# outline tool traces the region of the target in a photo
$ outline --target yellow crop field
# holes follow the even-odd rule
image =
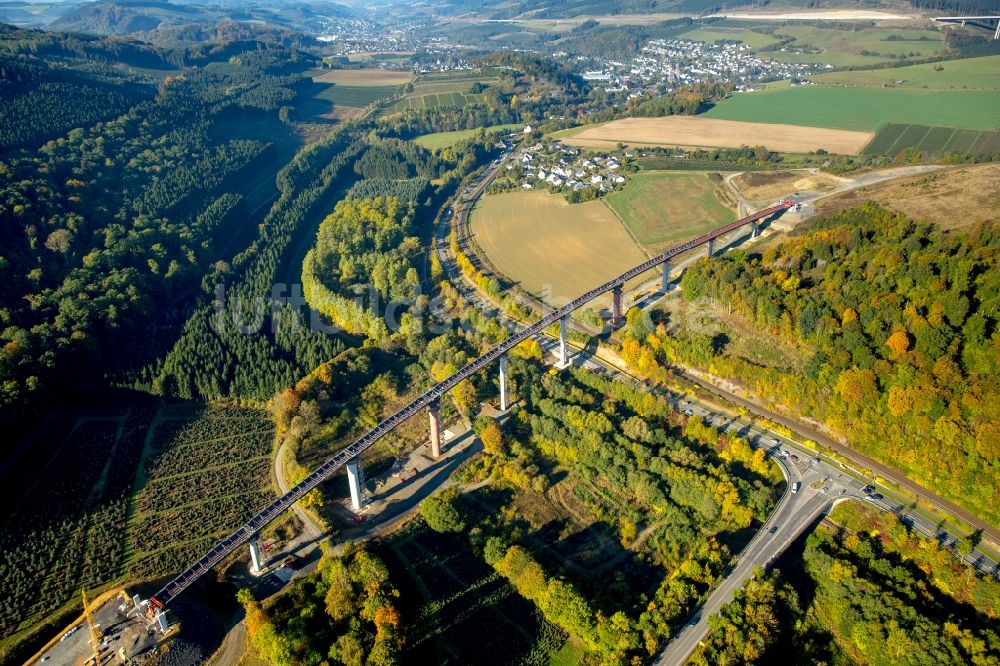
[[[354,87],[373,87],[403,85],[411,81],[412,73],[404,71],[394,71],[378,69],[356,69],[352,70],[331,70],[314,76],[313,81],[327,83],[333,83],[338,85]]]
[[[484,196],[471,214],[471,232],[489,260],[500,273],[520,285],[523,290],[541,297],[551,304],[559,305],[639,264],[647,258],[609,208],[600,200],[571,205],[561,196],[544,192],[525,191]],[[597,306],[607,305],[602,300]]]
[[[636,146],[658,145],[713,148],[733,148],[764,145],[771,150],[780,152],[803,153],[822,149],[839,154],[858,154],[872,139],[873,133],[869,132],[780,124],[724,120],[695,116],[669,116],[660,118],[627,118],[598,125],[561,140],[565,143],[585,147],[612,149],[620,143]]]

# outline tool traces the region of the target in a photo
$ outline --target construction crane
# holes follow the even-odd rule
[[[98,629],[94,621],[93,613],[90,605],[88,602],[85,590],[81,590],[85,620],[90,634],[93,651],[93,657],[95,666],[100,665],[99,644],[101,637],[101,633]]]

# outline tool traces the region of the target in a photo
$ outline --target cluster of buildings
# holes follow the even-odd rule
[[[656,39],[647,43],[637,55],[627,62],[610,60],[596,63],[587,59],[578,59],[579,65],[584,67],[582,77],[609,93],[631,98],[651,94],[664,94],[678,87],[698,83],[732,83],[737,90],[753,90],[755,83],[787,79],[796,80],[815,72],[820,66],[810,63],[786,63],[760,58],[747,44],[726,42],[712,43],[673,39]]]
[[[520,154],[520,159],[511,160],[506,166],[508,183],[519,182],[522,190],[545,188],[551,190],[583,192],[591,189],[594,194],[602,194],[623,186],[627,180],[624,167],[631,154],[623,152],[599,153],[585,153],[576,148],[555,143],[547,142],[526,147]]]

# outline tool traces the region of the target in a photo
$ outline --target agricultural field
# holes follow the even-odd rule
[[[330,85],[313,97],[330,102],[337,106],[351,107],[361,109],[379,100],[392,97],[401,91],[401,85],[370,86],[366,85],[362,86]]]
[[[355,87],[376,87],[405,85],[413,79],[412,72],[377,69],[335,69],[333,70],[326,70],[321,73],[312,75],[313,81],[320,83],[329,83],[340,86]]]
[[[917,125],[889,123],[883,126],[863,152],[869,155],[883,155],[893,157],[908,148],[914,148],[928,156],[941,156],[953,152],[963,154],[984,154],[989,155],[1000,153],[1000,131],[986,131]]]
[[[456,107],[461,108],[482,100],[482,95],[458,92],[444,92],[435,94],[419,95],[409,95],[393,104],[386,113],[394,113],[409,109],[427,109],[439,107]]]
[[[114,410],[70,412],[49,419],[32,447],[39,459],[19,461],[18,467],[32,466],[33,474],[8,473],[2,484],[11,513],[20,517],[16,524],[6,520],[0,528],[0,588],[4,589],[0,611],[1,639],[5,639],[78,602],[81,586],[92,592],[118,581],[144,579],[173,571],[192,562],[217,534],[231,531],[271,496],[269,455],[274,430],[263,412],[183,406],[167,407],[137,404]]]
[[[780,39],[771,35],[752,31],[748,28],[741,27],[706,25],[678,35],[676,39],[681,39],[711,43],[719,41],[739,41],[755,49],[778,43]]]
[[[414,83],[413,95],[417,96],[447,92],[457,92],[461,93],[468,92],[474,83],[481,83],[487,86],[494,85],[499,83],[499,79],[495,77],[482,77],[470,78],[461,75],[457,75],[451,79],[428,79],[423,76]]]
[[[839,185],[829,177],[801,171],[771,171],[769,172],[747,172],[734,177],[731,182],[745,199],[760,207],[771,204],[777,199],[795,192],[803,192],[819,194],[833,192]]]
[[[671,242],[691,238],[735,220],[736,216],[722,187],[720,175],[691,172],[659,172],[652,171],[635,174],[623,190],[609,194],[604,200],[620,218],[641,246],[652,253],[664,250]]]
[[[905,214],[913,219],[933,223],[947,229],[960,229],[972,226],[980,222],[1000,219],[997,212],[1000,208],[1000,191],[996,188],[1000,178],[1000,164],[993,163],[944,169],[928,174],[890,181],[866,188],[862,191],[855,191],[835,196],[822,202],[819,211],[823,215],[859,205],[865,201],[874,201],[885,207]]]
[[[389,568],[391,579],[400,586],[400,602],[412,629],[404,654],[406,663],[427,664],[529,663],[543,665],[566,641],[566,634],[546,620],[534,604],[520,596],[511,584],[472,552],[460,535],[434,533],[421,521],[415,521],[383,542],[377,552]]]
[[[418,136],[413,140],[418,144],[429,149],[438,149],[451,147],[459,142],[470,138],[476,135],[481,129],[469,129],[447,132],[440,132]],[[506,132],[515,131],[523,129],[523,125],[519,124],[509,124],[505,125],[498,125],[482,128],[487,134],[502,131]]]
[[[647,257],[608,207],[600,200],[570,205],[562,195],[528,191],[483,196],[472,213],[471,229],[475,239],[499,273],[518,284],[526,291],[540,296],[552,304],[563,303],[644,261]]]
[[[767,57],[784,62],[808,62],[839,67],[875,64],[894,60],[901,56],[931,56],[945,49],[944,34],[937,30],[905,29],[884,27],[850,30],[801,25],[782,25],[777,28],[776,34],[796,38],[781,51],[766,52]]]
[[[873,138],[869,132],[848,131],[813,127],[808,128],[792,124],[775,124],[786,120],[775,117],[782,113],[778,109],[769,116],[762,113],[760,118],[725,118],[698,116],[671,116],[659,118],[627,118],[589,127],[561,139],[565,144],[596,148],[614,148],[620,143],[637,146],[663,145],[704,148],[733,148],[762,145],[773,151],[803,153],[822,149],[839,154],[857,154]],[[756,122],[741,122],[749,119]]]
[[[995,91],[1000,90],[1000,56],[987,56],[976,58],[971,58],[907,66],[899,68],[830,72],[811,77],[814,81],[827,85],[834,85],[879,88],[888,87],[909,89],[946,90],[978,90]]]
[[[960,128],[986,130],[1000,126],[1000,91],[979,91],[904,89],[847,88],[821,85],[799,86],[776,85],[760,91],[735,94],[708,111],[703,117],[736,121],[784,123],[794,125],[851,130],[872,131],[889,122],[947,126]],[[834,152],[828,145],[823,147]],[[769,148],[775,148],[765,141]]]

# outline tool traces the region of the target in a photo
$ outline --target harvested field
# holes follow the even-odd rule
[[[946,229],[958,229],[972,226],[982,221],[999,220],[1000,196],[996,185],[1000,182],[1000,164],[985,164],[937,171],[933,173],[896,180],[836,196],[822,202],[819,211],[823,215],[858,205],[866,201],[874,201],[890,209],[901,212],[916,220],[934,223]]]
[[[412,74],[408,72],[394,71],[378,69],[357,69],[353,70],[332,70],[313,77],[313,81],[356,87],[371,87],[404,85],[412,79]]]
[[[660,118],[628,118],[589,128],[563,140],[566,144],[598,148],[614,148],[619,142],[634,146],[651,145],[663,145],[693,147],[728,148],[763,145],[773,151],[801,153],[822,149],[839,154],[858,154],[872,138],[872,133],[802,126],[722,120],[691,116],[672,116]]]
[[[742,174],[733,178],[732,183],[744,197],[757,205],[763,205],[768,204],[781,197],[789,195],[796,191],[801,192],[821,193],[832,192],[837,186],[834,180],[830,178],[800,171],[779,171],[777,172],[750,172]]]
[[[650,172],[637,173],[623,190],[608,195],[605,201],[617,214],[643,247],[654,252],[661,252],[674,242],[691,238],[735,220],[735,213],[730,206],[718,175],[693,172]]]
[[[570,206],[561,195],[533,191],[489,195],[482,198],[472,213],[471,228],[475,239],[498,271],[526,291],[541,296],[551,304],[561,304],[642,262],[647,258],[609,208],[600,200]]]

